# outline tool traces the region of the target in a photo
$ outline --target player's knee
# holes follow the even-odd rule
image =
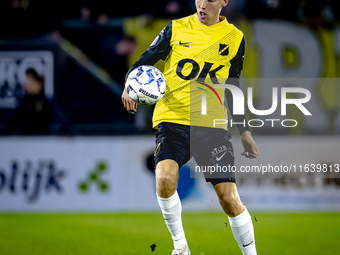
[[[239,199],[239,198],[227,193],[225,193],[219,197],[219,201],[224,210],[229,214],[232,215],[235,210],[234,209],[238,208],[239,204],[241,203]]]
[[[157,176],[156,180],[157,192],[160,197],[168,197],[172,196],[175,191],[177,187],[177,182],[172,176],[165,174],[161,174]]]
[[[166,187],[170,187],[168,188],[175,186],[176,189],[176,179],[172,176],[165,174],[160,174],[157,178],[157,180],[156,180],[159,185],[166,188]]]
[[[221,197],[220,195],[219,201],[220,199],[220,203],[226,204],[228,205],[232,205],[237,202],[237,199],[233,196],[230,194],[225,193],[224,195],[223,193]]]
[[[169,197],[174,193],[177,188],[177,180],[176,175],[171,174],[164,171],[165,172],[158,172],[156,175],[156,184],[157,192],[160,197]]]
[[[178,172],[178,165],[175,161],[171,160],[165,160],[160,162],[159,162],[156,167],[156,184],[157,192],[160,197],[170,197],[175,192],[177,188]]]

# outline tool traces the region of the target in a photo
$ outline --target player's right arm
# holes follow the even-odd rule
[[[172,33],[172,22],[170,22],[157,36],[149,47],[141,56],[130,68],[127,73],[125,80],[126,80],[131,71],[138,67],[142,65],[153,65],[157,63],[160,59],[165,60],[172,48],[170,44]],[[126,90],[127,83],[125,83],[125,87],[122,96],[122,101],[124,106],[130,114],[134,114],[137,110],[137,104],[129,96]]]
[[[137,103],[134,102],[129,96],[126,89],[126,84],[121,97],[122,98],[122,102],[125,108],[130,114],[134,114],[137,110]]]

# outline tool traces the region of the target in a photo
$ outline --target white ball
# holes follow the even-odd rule
[[[156,67],[145,65],[143,65],[138,67],[131,71],[126,81],[127,85],[127,92],[130,98],[135,102],[139,104],[146,105],[152,105],[157,103],[163,96],[165,92],[166,88],[166,82],[164,77],[162,73]]]

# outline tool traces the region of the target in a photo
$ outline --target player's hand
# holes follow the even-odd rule
[[[256,158],[260,155],[256,144],[253,139],[251,135],[250,131],[246,131],[242,133],[241,138],[242,143],[245,151],[240,154],[243,155],[247,158],[251,159]]]
[[[122,94],[122,102],[125,108],[130,114],[134,114],[137,110],[137,103],[134,102],[129,96],[126,89],[126,85],[125,87]]]

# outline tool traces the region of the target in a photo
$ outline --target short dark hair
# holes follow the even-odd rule
[[[43,86],[44,81],[43,77],[39,76],[39,74],[35,71],[36,70],[32,68],[28,68],[26,71],[26,75],[30,75],[34,77],[33,78],[40,82]]]

